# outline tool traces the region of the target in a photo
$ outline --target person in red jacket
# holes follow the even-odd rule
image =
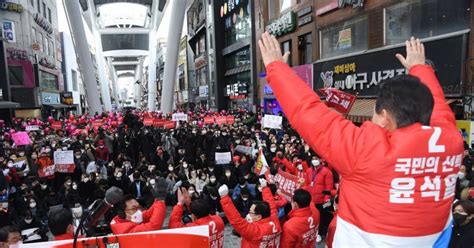
[[[123,200],[119,203],[117,207],[117,211],[118,215],[113,218],[110,224],[113,234],[121,234],[142,232],[149,231],[159,230],[162,228],[165,217],[166,211],[166,207],[164,201],[156,199],[152,206],[148,210],[142,211],[140,210],[141,206],[140,205],[133,195],[126,195]]]
[[[457,176],[462,160],[464,150],[462,137],[456,127],[455,118],[450,106],[446,103],[443,91],[432,68],[425,64],[424,47],[419,40],[412,39],[406,42],[407,56],[395,55],[411,75],[402,75],[383,81],[379,88],[372,122],[366,122],[358,127],[338,113],[330,109],[320,100],[319,96],[300,79],[284,61],[290,54],[282,55],[280,45],[276,38],[264,33],[259,43],[267,74],[267,80],[290,123],[313,150],[328,162],[341,177],[340,192],[340,201],[334,243],[335,247],[447,247],[452,226],[451,208],[454,196]]]
[[[283,164],[287,172],[291,173],[299,178],[305,178],[306,176],[305,170],[306,172],[308,168],[309,168],[307,162],[299,159],[298,156],[294,156],[292,160],[294,162],[289,162],[286,158],[281,160],[277,158],[273,160],[277,159],[276,162]]]
[[[333,242],[336,228],[337,224],[338,206],[339,201],[339,197],[337,195],[334,200],[334,204],[333,205],[334,209],[333,218],[328,228],[328,233],[326,241],[326,244],[328,248],[332,248],[333,246]]]
[[[262,193],[263,202],[259,201],[254,202],[251,207],[249,213],[245,219],[241,217],[228,194],[228,189],[226,185],[222,185],[218,190],[221,197],[221,204],[227,218],[235,230],[239,233],[242,238],[241,243],[242,248],[276,247],[279,247],[281,228],[279,223],[277,210],[270,190],[265,179],[260,179],[260,184],[263,188]]]
[[[96,160],[100,161],[101,159],[104,163],[105,162],[109,161],[109,151],[107,147],[105,147],[105,145],[104,140],[99,140],[98,142],[98,146],[95,150]]]
[[[197,199],[191,202],[190,209],[192,216],[193,222],[185,224],[182,223],[183,206],[185,201],[185,198],[182,193],[180,189],[178,189],[178,202],[176,206],[174,206],[169,220],[169,228],[176,228],[197,226],[204,225],[209,225],[209,238],[210,236],[209,245],[211,247],[217,247],[222,248],[224,241],[224,229],[225,225],[221,217],[217,215],[210,215],[210,207],[208,203],[202,199]]]
[[[294,192],[292,206],[292,210],[288,215],[290,219],[284,223],[281,241],[281,247],[304,248],[311,248],[315,247],[316,238],[317,236],[320,217],[318,211],[311,202],[311,195],[307,190],[299,189]]]

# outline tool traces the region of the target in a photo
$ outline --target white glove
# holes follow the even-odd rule
[[[227,195],[228,195],[229,191],[227,185],[223,184],[225,185],[220,186],[218,190],[219,195],[222,197],[223,197]]]
[[[266,179],[261,178],[259,179],[260,185],[263,189],[264,188],[267,186],[267,182]]]

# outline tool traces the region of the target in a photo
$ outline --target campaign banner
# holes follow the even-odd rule
[[[231,125],[235,123],[235,117],[233,116],[227,116],[226,119],[227,124],[230,124]]]
[[[220,165],[221,164],[227,164],[231,163],[232,159],[232,157],[231,152],[216,152],[215,154],[215,158],[216,164]]]
[[[263,123],[263,128],[277,129],[281,129],[282,127],[282,120],[283,120],[281,116],[272,115],[268,115],[268,114],[264,116]]]
[[[145,118],[143,123],[144,123],[145,126],[152,126],[154,122],[155,121],[151,118]]]
[[[166,121],[163,126],[165,129],[171,129],[176,128],[176,122],[172,121]]]
[[[235,151],[243,153],[248,155],[252,155],[254,149],[251,147],[244,146],[242,145],[238,145],[237,147],[236,145]]]
[[[60,130],[62,127],[62,123],[58,121],[55,121],[51,123],[51,128],[56,130]]]
[[[318,90],[319,92],[325,96],[326,96],[326,104],[327,106],[335,109],[340,112],[344,114],[348,114],[350,111],[353,105],[356,100],[356,96],[350,94],[336,89],[334,88],[323,88]]]
[[[53,176],[55,172],[55,166],[56,165],[52,164],[39,169],[38,170],[39,177],[46,177]]]
[[[31,126],[26,126],[25,131],[29,132],[30,131],[36,131],[40,130],[40,127],[37,125],[29,125]]]
[[[215,123],[219,125],[223,125],[227,124],[227,118],[224,116],[220,116],[222,117],[216,117],[215,119]]]
[[[13,140],[17,146],[26,145],[28,145],[32,143],[32,142],[29,137],[27,132],[15,132],[17,133],[13,133],[11,136]]]
[[[204,120],[204,124],[214,124],[215,120],[214,121],[214,117],[205,117]]]
[[[180,121],[185,121],[185,123],[188,119],[188,115],[184,113],[174,113],[172,116],[172,120],[177,122]]]
[[[75,164],[56,164],[55,167],[55,172],[66,173],[74,173],[75,167],[76,167]]]
[[[124,248],[131,247],[135,247],[139,244],[140,247],[154,247],[158,248],[179,247],[209,248],[209,225],[201,225],[201,226],[171,229],[155,231],[123,234],[119,235],[112,235],[104,239],[104,236],[98,237],[82,238],[77,240],[77,248],[94,247],[120,247]],[[20,248],[73,248],[73,239],[69,240],[65,240],[44,242],[29,244],[19,244]],[[104,240],[107,240],[107,244],[103,244]],[[223,240],[219,240],[219,242],[223,242]]]
[[[282,193],[286,200],[290,201],[291,203],[294,192],[297,188],[298,184],[298,177],[295,176],[280,169],[279,169],[277,174],[274,176],[270,174],[269,174],[267,179],[273,180],[275,183],[277,187]]]
[[[154,119],[153,124],[154,127],[163,127],[165,123],[165,120],[163,119]]]

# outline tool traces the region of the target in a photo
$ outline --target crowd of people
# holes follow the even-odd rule
[[[120,234],[201,225],[209,225],[211,247],[223,247],[224,225],[231,224],[234,235],[241,237],[243,247],[313,247],[323,239],[328,247],[332,247],[335,231],[342,222],[341,230],[347,227],[345,222],[338,220],[339,208],[348,208],[353,202],[339,201],[340,187],[354,187],[351,175],[358,180],[378,180],[376,175],[367,179],[354,172],[355,168],[346,168],[339,165],[340,161],[359,163],[358,159],[350,160],[353,152],[361,151],[361,147],[354,147],[351,154],[337,153],[318,154],[312,148],[317,139],[304,140],[284,117],[281,129],[268,129],[261,126],[261,116],[243,109],[219,112],[197,109],[187,113],[188,121],[179,121],[175,127],[157,127],[145,123],[148,118],[172,118],[158,113],[131,111],[78,116],[71,115],[56,120],[51,117],[46,120],[16,118],[10,123],[0,122],[0,196],[0,242],[7,247],[22,242],[26,243],[53,240],[71,239],[84,210],[97,200],[104,199],[107,190],[113,187],[121,189],[125,195],[94,228],[95,234]],[[470,147],[465,143],[462,164],[456,178],[455,201],[452,211],[454,227],[449,247],[471,247],[474,243],[474,182]],[[45,169],[54,164],[54,151],[74,151],[74,164],[71,171],[45,174]],[[298,178],[298,184],[291,199],[285,198],[276,182],[268,175],[276,175],[280,169]],[[27,131],[31,144],[19,146],[11,138],[16,132],[25,131],[30,125],[39,128]],[[234,124],[204,124],[205,116],[234,116]],[[256,170],[260,153],[268,163],[268,173],[262,176]],[[232,152],[231,161],[225,164],[217,164],[215,153]],[[304,138],[313,135],[300,130],[302,124],[288,117]],[[164,223],[167,206],[172,208],[169,223]],[[328,140],[317,140],[323,145],[334,148]],[[331,139],[342,138],[337,133],[331,133]],[[341,189],[341,199],[347,199],[346,193]],[[102,126],[94,126],[99,120]],[[237,146],[246,147],[245,152]],[[349,216],[343,213],[343,219]]]

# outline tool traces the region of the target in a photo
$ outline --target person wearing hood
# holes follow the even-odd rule
[[[467,200],[462,201],[457,201],[453,206],[453,219],[454,225],[449,246],[449,248],[455,248],[474,247],[474,202]]]

